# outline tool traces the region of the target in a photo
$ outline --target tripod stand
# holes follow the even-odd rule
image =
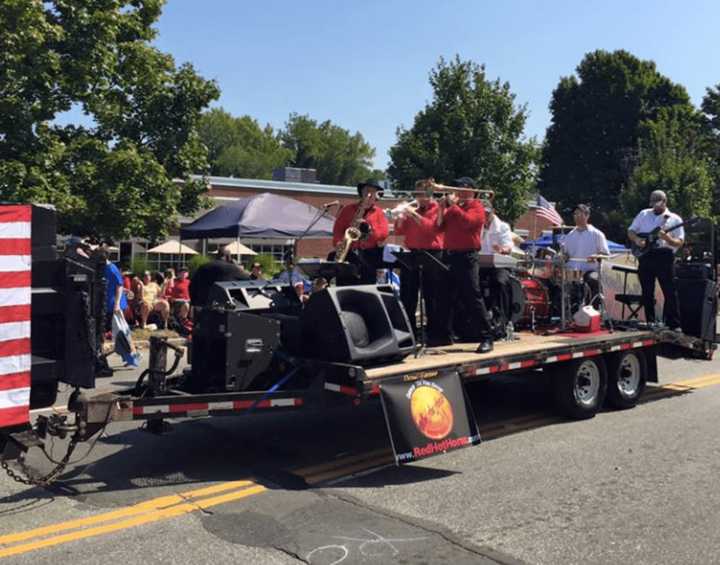
[[[425,304],[426,306],[425,294],[424,273],[425,269],[438,269],[447,272],[450,268],[431,253],[426,250],[413,250],[409,251],[393,251],[392,253],[396,258],[399,263],[409,271],[416,271],[418,274],[418,282],[420,298],[420,342],[417,347],[415,353],[416,358],[422,356],[427,346],[427,336],[425,316]],[[408,313],[408,316],[412,315],[414,320],[414,313]]]

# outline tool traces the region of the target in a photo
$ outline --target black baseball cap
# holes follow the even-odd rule
[[[462,177],[458,178],[453,181],[454,186],[460,188],[467,188],[476,189],[476,183],[472,178],[465,176]]]

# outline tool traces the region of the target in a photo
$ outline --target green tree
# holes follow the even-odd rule
[[[291,161],[292,152],[281,145],[280,141],[270,124],[262,128],[257,121],[249,116],[234,117],[223,109],[212,109],[202,116],[199,126],[200,138],[208,148],[211,171],[214,175],[264,179],[271,179],[273,169],[287,165]]]
[[[536,161],[538,151],[535,142],[524,138],[524,129],[527,117],[526,107],[517,105],[509,84],[488,80],[483,66],[456,58],[449,62],[442,59],[430,74],[430,83],[433,89],[433,98],[415,117],[413,125],[410,129],[398,128],[397,142],[390,150],[391,163],[388,171],[398,190],[411,190],[417,179],[431,177],[446,183],[459,176],[469,176],[476,179],[480,185],[496,190],[496,206],[503,217],[512,220],[523,212],[527,195],[536,180]]]
[[[675,106],[691,108],[686,90],[659,73],[652,61],[644,61],[623,50],[611,52],[599,50],[585,55],[576,70],[576,75],[562,78],[553,93],[550,104],[551,118],[542,153],[539,188],[543,195],[558,202],[560,208],[572,207],[580,201],[593,205],[593,221],[615,236],[624,234],[623,218],[620,209],[620,195],[635,167],[641,124],[656,118],[660,109]]]
[[[662,190],[667,193],[671,208],[685,218],[696,215],[706,217],[710,215],[713,202],[713,182],[710,170],[710,163],[704,146],[702,117],[697,111],[681,106],[660,109],[655,120],[642,122],[640,132],[638,162],[622,194],[622,204],[628,218],[632,218],[641,208],[646,208],[649,194],[654,190]]]
[[[704,116],[705,146],[707,154],[710,160],[710,168],[713,179],[714,190],[713,211],[715,217],[720,219],[720,83],[714,87],[706,89],[706,94],[703,99],[701,107]]]
[[[284,146],[292,153],[291,166],[316,169],[319,181],[326,184],[346,185],[358,183],[373,175],[372,162],[375,155],[375,149],[367,143],[361,133],[357,132],[353,134],[328,120],[320,123],[306,115],[300,115],[292,113],[280,134]]]
[[[50,202],[57,207],[62,231],[113,237],[144,236],[154,239],[163,236],[176,222],[177,213],[190,214],[202,206],[206,183],[189,177],[207,172],[207,151],[197,134],[197,124],[202,111],[219,93],[215,84],[199,77],[190,65],[176,66],[172,58],[150,45],[157,33],[151,26],[158,20],[163,2],[159,0],[50,0],[46,1],[4,0],[0,5],[0,199],[23,202]],[[53,119],[76,106],[91,118],[92,126],[59,126]]]

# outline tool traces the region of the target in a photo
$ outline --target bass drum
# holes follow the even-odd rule
[[[551,303],[547,286],[542,280],[535,278],[528,277],[520,280],[524,300],[524,304],[521,315],[518,320],[516,326],[523,328],[530,328],[533,324],[533,315],[535,323],[545,323],[549,322],[551,314]]]

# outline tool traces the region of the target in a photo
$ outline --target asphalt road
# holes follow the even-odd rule
[[[88,446],[79,446],[61,483],[50,489],[27,488],[0,475],[0,557],[14,563],[56,563],[69,558],[78,563],[310,563],[625,563],[711,563],[720,561],[720,491],[714,481],[720,467],[719,409],[720,405],[720,362],[661,361],[660,374],[664,384],[717,374],[692,386],[667,387],[633,410],[602,413],[590,421],[567,422],[554,415],[547,385],[534,375],[469,386],[471,401],[486,440],[480,445],[398,468],[388,466],[388,442],[381,410],[377,405],[323,413],[272,415],[177,422],[166,436],[153,436],[131,423],[113,425],[86,456]],[[133,384],[138,371],[122,370],[101,387]],[[52,466],[35,452],[29,462],[45,471]],[[61,457],[64,445],[57,441],[52,452]]]

